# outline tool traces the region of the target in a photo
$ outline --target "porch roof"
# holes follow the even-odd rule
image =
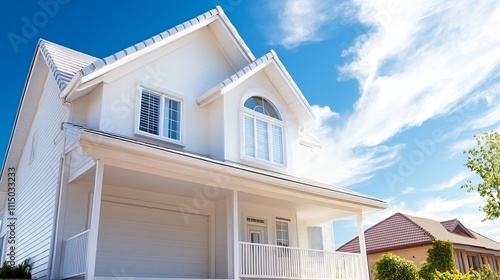
[[[176,157],[183,160],[205,165],[207,169],[222,170],[231,174],[245,174],[250,178],[257,180],[262,179],[273,183],[280,186],[310,194],[316,195],[347,202],[353,205],[358,205],[358,209],[362,211],[372,211],[386,208],[387,204],[385,201],[347,189],[332,185],[326,184],[305,178],[301,178],[272,171],[257,168],[229,161],[222,161],[200,155],[174,149],[114,134],[72,124],[67,123],[63,125],[67,137],[79,141],[86,141],[100,145],[119,144],[133,145],[133,147],[140,150],[153,149],[156,154],[159,151],[163,154]],[[229,172],[226,170],[233,170]]]

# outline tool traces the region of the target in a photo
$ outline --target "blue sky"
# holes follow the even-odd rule
[[[97,57],[104,57],[148,38],[220,5],[256,57],[274,49],[314,109],[319,119],[312,130],[323,143],[322,154],[310,161],[306,172],[311,178],[345,187],[387,200],[390,204],[387,210],[367,215],[365,223],[369,226],[398,211],[409,214],[440,220],[458,218],[467,226],[500,242],[500,221],[480,222],[485,215],[478,209],[485,201],[474,193],[468,193],[458,187],[467,180],[479,180],[463,166],[466,159],[462,151],[474,145],[473,135],[481,131],[500,130],[500,3],[494,0],[476,1],[472,0],[366,1],[354,0],[344,1],[297,0],[266,1],[262,0],[170,1],[109,1],[41,0],[37,1],[5,1],[0,12],[0,55],[3,98],[0,113],[0,158],[5,153],[25,81],[38,39],[42,38]],[[355,221],[336,222],[336,244],[342,244],[355,234]]]

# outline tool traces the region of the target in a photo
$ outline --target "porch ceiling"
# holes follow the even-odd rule
[[[336,219],[353,216],[353,213],[332,207],[325,207],[304,202],[289,200],[283,197],[278,197],[262,196],[250,193],[240,192],[239,195],[240,202],[246,202],[274,207],[282,209],[289,209],[294,211],[297,213],[297,217],[311,225],[319,224],[324,222],[328,222]]]

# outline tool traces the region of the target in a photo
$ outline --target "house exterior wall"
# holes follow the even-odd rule
[[[500,262],[500,256],[496,256],[492,254],[473,252],[455,248],[454,253],[455,263],[457,267],[462,273],[466,273],[472,269],[473,267],[471,256],[476,256],[478,259],[480,267],[484,264],[490,264],[490,259],[497,262],[493,264],[496,266],[491,268],[495,271],[500,272],[498,265]],[[415,247],[389,251],[394,254],[408,260],[413,261],[418,268],[420,268],[422,263],[427,257],[427,250],[432,246],[428,245],[423,246]],[[373,263],[377,260],[384,254],[389,252],[377,252],[379,253],[368,254],[368,259],[370,274],[370,279],[374,279],[373,270]],[[456,258],[459,256],[462,260],[463,267],[460,268]]]
[[[99,129],[101,125],[101,114],[102,100],[103,86],[99,85],[88,94],[76,100],[71,103],[71,122],[75,124],[95,129]],[[102,126],[107,128],[107,124],[103,123]]]
[[[421,262],[423,262],[427,257],[427,251],[430,247],[430,245],[408,248],[396,250],[391,250],[392,253],[403,258],[414,262],[417,267],[420,267]],[[370,274],[370,279],[374,280],[374,275],[373,266],[374,262],[380,258],[380,256],[389,252],[379,252],[377,253],[368,254],[368,262]]]
[[[56,212],[61,166],[61,156],[64,146],[64,138],[61,132],[61,123],[68,120],[69,108],[63,105],[59,97],[59,89],[52,75],[47,75],[42,96],[39,102],[37,111],[30,129],[29,135],[24,146],[23,152],[16,170],[16,180],[15,231],[15,261],[20,262],[29,257],[33,264],[32,275],[38,279],[48,279],[49,267],[52,251],[52,245]],[[6,231],[7,221],[2,226],[2,232]]]
[[[473,257],[475,257],[480,267],[487,264],[490,266],[493,271],[500,272],[500,256],[491,253],[483,252],[476,252],[468,250],[454,248],[455,257],[455,261],[458,269],[463,272],[467,272],[474,269],[474,264]],[[462,267],[459,266],[457,258],[461,258]]]
[[[102,97],[102,109],[99,129],[104,131],[175,148],[181,148],[169,142],[136,134],[139,99],[141,87],[161,93],[182,102],[181,117],[181,141],[185,151],[206,155],[211,154],[210,144],[219,140],[222,136],[210,131],[210,115],[208,110],[199,107],[196,102],[196,98],[234,72],[212,37],[209,29],[203,28],[176,41],[149,55],[151,60],[148,64],[134,65],[127,65],[128,71],[122,70],[122,76],[106,77]],[[221,155],[219,147],[214,147],[214,154]],[[147,57],[140,61],[148,61]],[[214,115],[215,119],[221,118]]]

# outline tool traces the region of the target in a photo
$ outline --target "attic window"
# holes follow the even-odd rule
[[[245,101],[244,105],[245,109],[244,120],[244,156],[248,158],[256,159],[281,165],[285,165],[284,150],[284,127],[279,113],[275,106],[268,100],[259,96],[252,96]]]

